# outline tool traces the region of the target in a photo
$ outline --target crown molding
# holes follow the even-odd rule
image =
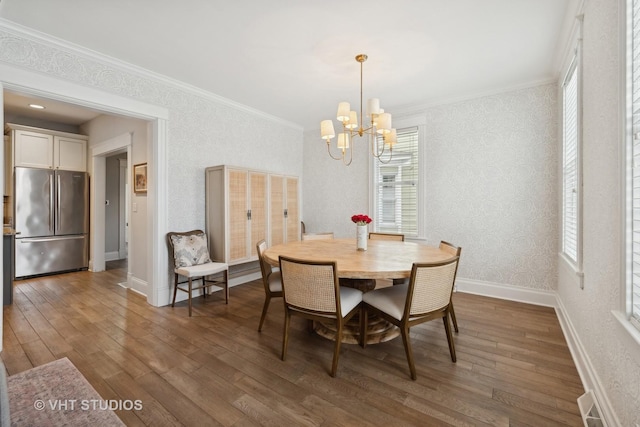
[[[53,36],[16,23],[0,17],[0,29],[14,36],[26,39],[34,43],[42,44],[52,48],[62,50],[129,74],[135,75],[141,78],[154,81],[226,106],[261,117],[299,131],[303,131],[303,127],[297,124],[269,114],[265,112],[234,101],[197,87],[121,60]]]
[[[449,97],[437,98],[423,104],[407,105],[389,108],[393,113],[394,120],[406,117],[417,115],[424,111],[434,107],[458,103],[513,92],[551,84],[557,84],[558,80],[558,76],[553,77],[541,80],[533,81],[521,84],[472,93],[456,97]]]

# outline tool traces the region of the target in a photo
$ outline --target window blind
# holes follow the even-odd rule
[[[578,217],[579,213],[578,190],[578,83],[576,62],[575,59],[563,84],[563,189],[562,202],[563,206],[562,213],[562,250],[574,263],[578,263]]]
[[[416,237],[418,233],[418,181],[419,177],[418,144],[419,137],[418,128],[397,129],[397,142],[393,148],[391,161],[385,164],[374,159],[375,209],[374,218],[375,230],[380,232],[397,233]],[[377,143],[382,143],[381,137]],[[386,153],[383,158],[387,157]]]
[[[640,327],[640,2],[633,0],[632,21],[633,28],[632,37],[632,115],[632,166],[631,170],[632,194],[632,207],[631,211],[632,221],[632,256],[631,313],[632,319],[636,320],[636,325]]]

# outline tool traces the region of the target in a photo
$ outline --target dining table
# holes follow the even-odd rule
[[[375,279],[399,279],[410,278],[413,262],[437,262],[451,258],[450,254],[436,247],[411,241],[379,240],[367,240],[367,250],[357,250],[356,239],[340,238],[339,239],[301,240],[275,245],[265,250],[264,257],[269,264],[278,267],[279,257],[284,256],[309,261],[336,261],[337,273],[341,285],[353,286],[360,281],[364,281],[376,283]],[[388,341],[399,335],[399,330],[381,318],[374,318],[370,316],[368,320],[367,343],[371,344]],[[359,341],[359,320],[355,319],[346,327],[342,342],[356,345]],[[335,336],[335,328],[330,323],[316,325],[316,333],[332,340]],[[366,291],[372,289],[367,287],[363,288],[356,285],[359,289]],[[390,280],[384,280],[384,285],[390,285]]]

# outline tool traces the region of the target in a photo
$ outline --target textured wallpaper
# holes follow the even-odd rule
[[[557,267],[556,256],[558,244],[557,175],[557,98],[555,85],[545,85],[432,108],[426,111],[427,195],[425,208],[428,240],[434,243],[440,240],[455,242],[463,248],[459,277],[541,290],[554,290]]]
[[[0,61],[30,70],[47,74],[55,77],[166,108],[169,112],[168,128],[167,169],[169,174],[168,219],[168,229],[181,229],[204,228],[204,171],[205,167],[223,164],[231,164],[298,176],[302,176],[302,130],[242,108],[236,108],[226,103],[217,101],[215,97],[201,95],[194,91],[115,66],[110,63],[56,45],[0,26]]]
[[[425,116],[426,144],[425,187],[426,241],[433,244],[446,239],[464,248],[458,277],[542,290],[555,290],[558,242],[557,175],[557,96],[555,85],[545,85],[431,108],[425,111],[413,113]],[[369,200],[368,148],[364,142],[357,141],[354,163],[348,167],[330,159],[326,152],[326,143],[315,133],[306,133],[305,137],[304,160],[305,175],[303,216],[308,229],[312,231],[334,231],[338,237],[353,237],[355,230],[349,219],[353,213],[367,213]]]
[[[621,280],[623,254],[621,250],[621,210],[623,205],[620,164],[621,126],[620,114],[625,100],[619,95],[622,61],[620,57],[619,15],[626,13],[619,9],[620,0],[591,0],[585,2],[583,37],[583,216],[584,291],[565,268],[561,268],[558,292],[598,378],[623,427],[640,425],[640,347],[613,317],[611,310],[622,310],[622,294],[626,286]]]

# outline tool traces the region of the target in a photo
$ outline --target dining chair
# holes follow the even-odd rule
[[[460,257],[461,253],[461,247],[457,247],[450,243],[445,241],[441,241],[438,248],[448,253],[452,256]],[[458,333],[459,331],[454,309],[453,303],[451,300],[450,307],[450,313],[455,332]],[[455,285],[455,275],[454,277],[454,287]]]
[[[452,362],[456,363],[456,357],[454,344],[448,317],[450,310],[451,295],[459,258],[455,257],[444,261],[431,263],[413,263],[409,283],[374,290],[363,295],[363,309],[361,325],[361,345],[365,347],[367,339],[368,313],[377,314],[389,322],[399,327],[403,341],[412,379],[417,378],[409,334],[410,328],[424,322],[439,318],[443,320]]]
[[[281,358],[284,362],[286,357],[289,335],[290,321],[292,314],[306,318],[308,322],[319,321],[323,322],[334,321],[336,330],[333,358],[330,375],[335,378],[337,369],[344,324],[360,311],[360,304],[362,300],[362,292],[353,288],[339,286],[337,274],[337,261],[314,262],[280,256],[279,262],[282,279],[282,288],[285,310],[285,317]]]
[[[381,240],[402,241],[406,240],[404,234],[387,233],[373,232],[369,232],[369,240]],[[404,278],[396,278],[392,280],[393,285],[408,283],[408,279]]]
[[[265,291],[265,299],[258,329],[260,333],[265,319],[270,302],[272,297],[282,297],[282,287],[281,274],[278,268],[274,269],[265,259],[263,254],[267,247],[266,242],[264,239],[257,242],[257,252],[261,270],[263,283]]]
[[[302,240],[318,240],[333,239],[334,237],[334,233],[332,232],[322,232],[320,233],[303,233],[302,236]]]
[[[228,284],[228,263],[214,262],[210,259],[206,234],[201,230],[193,230],[186,232],[167,232],[167,239],[170,251],[170,256],[174,263],[174,274],[175,278],[173,298],[171,306],[174,307],[177,293],[180,290],[188,293],[188,301],[189,317],[192,317],[192,295],[195,290],[203,289],[203,297],[206,297],[208,291],[211,286],[219,286],[224,289],[225,303],[228,304],[229,291]],[[193,281],[202,280],[202,286],[193,286]],[[178,276],[184,276],[188,280],[180,282]],[[213,279],[207,279],[208,276],[217,276]],[[188,288],[179,286],[188,283]]]

